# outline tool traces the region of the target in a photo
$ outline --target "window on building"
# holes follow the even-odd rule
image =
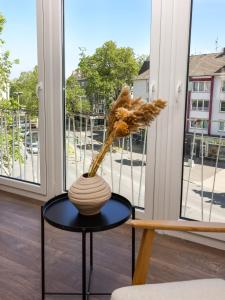
[[[198,92],[198,83],[200,83],[196,81],[194,82],[193,83],[193,89],[191,89],[195,92]]]
[[[224,121],[220,121],[219,124],[219,131],[225,131],[225,122]]]
[[[196,100],[192,100],[192,110],[197,110],[198,106],[198,101]]]
[[[190,124],[190,128],[195,129],[208,129],[208,120],[191,120]]]
[[[204,92],[204,82],[199,82],[199,91]]]
[[[202,121],[201,125],[203,129],[208,129],[208,120],[202,120]]]
[[[205,91],[208,92],[210,91],[211,86],[211,82],[210,81],[206,81],[205,84]]]
[[[221,85],[221,91],[224,92],[225,92],[225,80],[222,80]]]
[[[192,100],[192,110],[197,110],[198,106],[198,101],[196,100]]]
[[[194,81],[192,87],[192,91],[195,92],[209,92],[210,90],[210,82],[208,81]]]
[[[208,111],[209,109],[209,101],[208,100],[204,100],[203,105],[203,109],[204,111]]]
[[[198,100],[198,110],[202,111],[203,109],[203,100]]]
[[[220,110],[221,112],[225,112],[225,101],[220,101]]]
[[[201,99],[196,99],[198,100],[194,99],[196,100],[192,100],[192,110],[197,111],[208,111],[209,109],[209,100]]]

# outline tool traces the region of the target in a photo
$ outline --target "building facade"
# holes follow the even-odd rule
[[[194,55],[190,57],[189,74],[189,83],[187,103],[187,114],[186,118],[187,122],[186,130],[191,133],[195,132],[211,136],[218,136],[225,135],[225,50],[221,53],[214,53],[199,55]]]
[[[189,69],[189,81],[187,97],[186,122],[186,132],[203,134],[210,136],[218,136],[225,135],[225,48],[222,53],[214,53],[190,56]],[[149,59],[143,65],[138,75],[133,84],[133,91],[134,97],[141,97],[148,102],[149,96],[149,88],[150,66]]]

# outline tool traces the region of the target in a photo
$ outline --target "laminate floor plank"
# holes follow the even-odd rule
[[[0,300],[41,300],[41,256],[40,241],[41,237],[40,230],[40,206],[22,201],[0,199]],[[148,281],[152,283],[185,280],[191,279],[220,277],[225,279],[225,252],[169,236],[157,235],[154,243],[151,270]],[[131,278],[131,230],[126,224],[115,229],[94,234],[94,269],[92,285],[92,290],[100,292],[112,291],[116,288],[130,284]],[[81,234],[59,230],[45,223],[46,243],[46,290],[60,292],[73,292],[81,290]],[[46,296],[46,300],[60,300],[81,299],[81,296]],[[91,296],[90,300],[109,300],[110,296]],[[140,239],[140,232],[137,230],[137,247]],[[89,251],[89,243],[87,243],[87,251]]]

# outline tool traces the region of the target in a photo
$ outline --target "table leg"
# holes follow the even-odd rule
[[[46,299],[45,298],[45,244],[45,240],[44,223],[43,210],[43,206],[41,206],[41,266],[42,284],[42,300]]]
[[[90,268],[92,271],[93,267],[93,234],[94,233],[90,232]]]
[[[132,278],[133,278],[135,267],[135,229],[136,228],[132,227]],[[133,205],[132,210],[132,219],[135,219],[135,208]]]
[[[87,295],[88,293],[87,299],[89,299],[89,296],[91,292],[91,283],[93,268],[93,234],[94,233],[90,232],[90,268],[89,273],[88,284]]]
[[[82,232],[82,299],[85,300],[86,300],[86,232],[84,229]]]

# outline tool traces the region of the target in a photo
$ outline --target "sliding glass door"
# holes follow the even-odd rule
[[[112,0],[102,1],[64,0],[65,61],[65,167],[66,183],[66,190],[76,178],[82,174],[88,172],[88,166],[101,147],[105,139],[107,123],[107,114],[113,101],[117,98],[122,86],[125,84],[129,86],[133,98],[141,97],[147,102],[154,96],[149,89],[154,87],[150,84],[150,65],[154,65],[154,56],[150,56],[150,37],[152,18],[152,1],[146,0],[116,1]],[[147,162],[147,151],[155,142],[148,142],[148,128],[124,138],[115,141],[101,166],[99,172],[111,185],[113,192],[119,193],[125,196],[136,206],[143,209],[151,200],[151,193],[147,193],[146,176],[147,168],[151,167]],[[155,45],[159,37],[155,35]]]
[[[225,5],[224,1],[204,1],[194,0],[192,11],[192,24],[190,32],[191,37],[187,81],[188,79],[188,88],[186,102],[183,172],[183,184],[181,210],[181,217],[198,220],[225,222],[225,112],[225,91],[224,87],[225,79],[225,42],[223,29],[225,25],[224,13]]]

